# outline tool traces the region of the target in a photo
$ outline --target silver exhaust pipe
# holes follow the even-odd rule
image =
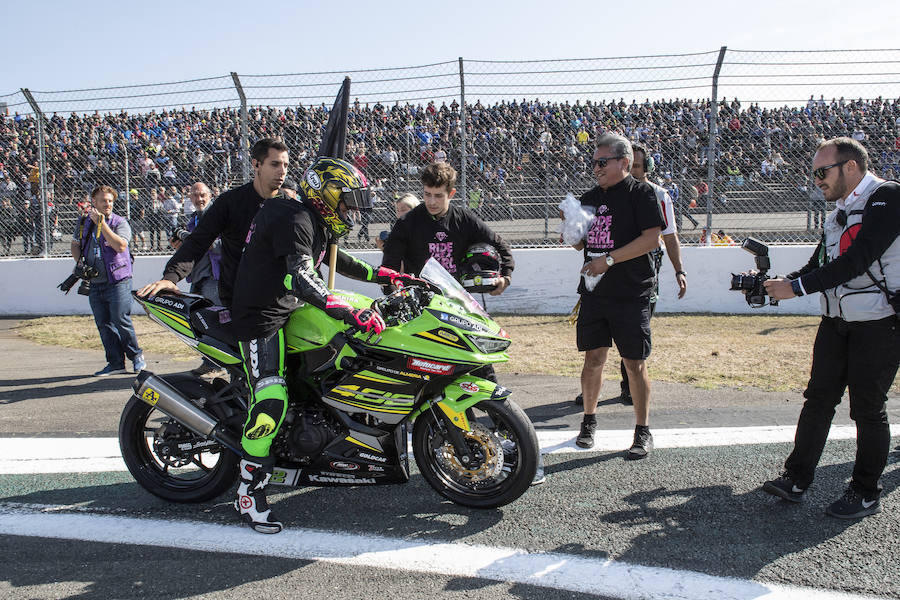
[[[142,371],[133,384],[136,396],[143,401],[164,413],[200,436],[213,439],[239,454],[241,453],[239,445],[224,429],[220,427],[217,419],[193,403],[174,387],[161,378],[148,371]]]

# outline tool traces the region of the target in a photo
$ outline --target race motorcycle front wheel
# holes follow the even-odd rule
[[[204,502],[222,494],[234,484],[238,476],[238,456],[212,440],[199,436],[152,406],[133,396],[124,408],[119,425],[119,442],[123,458],[129,471],[138,483],[152,494],[169,501],[184,503]],[[213,393],[211,385],[192,377],[175,375],[163,378],[187,398],[205,397]]]
[[[414,457],[421,473],[428,483],[443,496],[460,505],[476,508],[494,508],[513,502],[528,489],[536,472],[539,448],[534,428],[522,409],[510,400],[484,400],[467,411],[470,421],[470,431],[461,431],[472,458],[461,460],[447,434],[447,427],[452,427],[436,416],[437,407],[425,411],[415,419],[412,439]]]

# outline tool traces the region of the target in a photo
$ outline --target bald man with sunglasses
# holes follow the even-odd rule
[[[794,448],[780,477],[765,483],[762,490],[796,504],[805,500],[825,444],[831,422],[845,390],[849,388],[850,415],[857,425],[857,453],[851,481],[843,496],[828,506],[825,513],[835,518],[856,519],[880,512],[881,476],[886,464],[890,445],[890,432],[886,409],[887,395],[900,365],[900,320],[898,316],[900,277],[900,183],[882,180],[868,171],[868,152],[858,141],[845,137],[823,141],[813,159],[812,171],[816,186],[837,206],[825,219],[823,236],[807,265],[786,277],[765,281],[766,292],[774,299],[783,300],[815,292],[821,292],[822,317],[814,345],[811,373],[797,427]]]

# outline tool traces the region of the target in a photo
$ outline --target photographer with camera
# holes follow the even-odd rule
[[[794,448],[786,460],[783,475],[762,485],[764,491],[792,502],[802,502],[813,480],[837,406],[849,386],[850,415],[857,425],[857,453],[851,481],[845,494],[826,508],[826,515],[851,520],[880,512],[881,476],[886,465],[890,444],[890,432],[886,409],[887,396],[900,364],[900,296],[900,183],[882,180],[868,171],[868,153],[861,143],[842,136],[821,143],[813,159],[812,174],[827,201],[836,201],[836,208],[826,217],[823,236],[807,265],[784,278],[767,279],[762,285],[772,299],[786,299],[821,291],[822,317],[814,345],[811,373],[798,423]]]
[[[91,191],[91,208],[81,215],[71,246],[71,253],[76,262],[74,275],[84,280],[79,289],[79,294],[88,295],[91,308],[106,354],[107,365],[93,375],[100,377],[115,374],[125,373],[125,358],[132,360],[134,373],[140,372],[146,365],[130,318],[132,270],[132,258],[127,244],[131,237],[131,229],[125,218],[112,212],[117,191],[108,186],[102,185]],[[59,287],[67,292],[74,282],[71,277]]]

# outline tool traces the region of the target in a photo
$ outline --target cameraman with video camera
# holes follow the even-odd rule
[[[868,152],[858,141],[842,136],[821,143],[813,159],[812,174],[827,201],[836,201],[836,209],[826,217],[823,237],[807,265],[785,278],[767,279],[763,284],[770,298],[781,300],[821,291],[822,317],[814,344],[811,374],[797,427],[794,449],[787,459],[782,477],[765,483],[762,490],[797,504],[804,500],[824,448],[831,422],[845,390],[849,387],[850,415],[857,425],[857,454],[851,482],[845,494],[826,508],[826,515],[851,520],[880,512],[881,476],[887,461],[890,444],[890,432],[886,409],[887,396],[900,364],[900,238],[900,183],[882,180],[868,171]]]
[[[132,270],[132,258],[127,244],[131,237],[131,229],[125,218],[112,212],[117,191],[103,184],[91,191],[91,208],[81,215],[76,232],[71,243],[71,253],[76,262],[76,269],[71,278],[59,286],[65,291],[74,284],[73,277],[84,279],[78,291],[84,295],[88,295],[91,308],[106,354],[107,366],[93,374],[100,377],[116,374],[125,373],[125,357],[132,359],[134,372],[140,372],[146,365],[130,318]]]

